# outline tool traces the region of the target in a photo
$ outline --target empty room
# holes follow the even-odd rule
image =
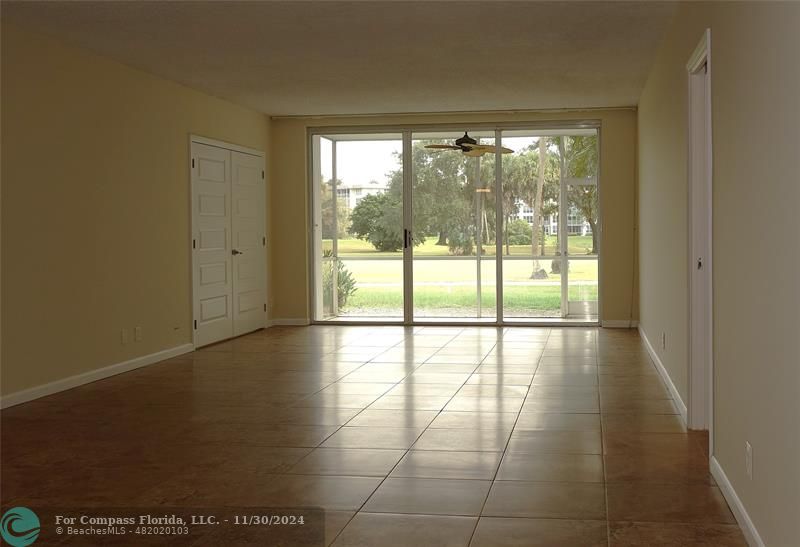
[[[373,546],[776,546],[800,546],[800,237],[800,2],[412,1],[1,1],[0,10],[0,545]]]

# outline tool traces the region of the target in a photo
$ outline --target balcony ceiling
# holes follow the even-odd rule
[[[274,115],[321,115],[635,106],[663,32],[674,11],[674,4],[651,2],[344,2],[55,2],[2,2],[2,16],[14,24],[58,38],[145,71]]]

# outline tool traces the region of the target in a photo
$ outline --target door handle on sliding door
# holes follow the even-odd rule
[[[403,244],[404,248],[407,248],[411,246],[413,241],[412,235],[410,231],[406,229],[404,229],[404,238],[403,236],[404,241]]]

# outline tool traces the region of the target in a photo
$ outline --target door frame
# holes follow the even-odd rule
[[[713,369],[714,365],[713,338],[713,159],[711,85],[711,29],[706,29],[687,63],[687,125],[688,249],[688,356],[689,390],[687,410],[687,426],[692,429],[709,429],[709,453],[713,456]]]
[[[255,149],[240,145],[195,134],[189,134],[188,145],[188,158],[189,198],[188,202],[189,212],[189,231],[187,244],[191,258],[189,262],[189,294],[191,305],[191,315],[189,327],[192,337],[191,343],[193,348],[197,349],[197,334],[194,323],[197,318],[197,312],[194,295],[195,283],[194,275],[197,260],[194,245],[196,227],[193,204],[194,192],[192,178],[193,160],[192,145],[196,143],[260,157],[264,165],[265,200],[268,200],[265,151]],[[269,299],[268,289],[269,285],[269,268],[265,266],[265,293]],[[268,209],[266,201],[264,205],[264,233],[267,234],[267,215]],[[268,324],[268,313],[265,309],[263,323],[265,328]],[[264,246],[265,253],[264,258],[265,264],[267,259],[266,246]]]
[[[572,320],[561,318],[524,319],[507,321],[503,316],[501,308],[502,284],[498,281],[496,291],[498,302],[497,318],[490,320],[470,319],[414,320],[413,312],[413,262],[405,257],[413,255],[413,249],[404,249],[404,316],[395,320],[372,320],[368,318],[340,319],[333,321],[315,319],[318,297],[315,270],[317,248],[314,225],[315,211],[318,206],[316,194],[314,164],[317,153],[307,153],[308,231],[308,260],[309,265],[308,292],[309,297],[308,310],[309,324],[365,325],[464,326],[579,326],[602,326],[603,293],[600,289],[602,282],[603,197],[601,184],[602,146],[602,121],[598,119],[574,119],[545,121],[452,123],[342,126],[310,126],[306,128],[306,146],[309,151],[315,150],[314,137],[342,134],[349,135],[388,133],[402,135],[404,149],[411,144],[412,135],[417,132],[435,132],[494,131],[496,137],[505,130],[550,130],[595,129],[597,141],[598,161],[596,178],[598,191],[598,229],[600,239],[598,243],[598,312],[596,320]],[[407,226],[411,226],[411,199],[412,186],[411,159],[404,154],[403,174],[404,192],[403,202],[404,206],[403,219]],[[497,279],[502,280],[502,260],[496,260]],[[496,181],[501,175],[501,170],[496,162]],[[496,212],[502,213],[502,202]]]

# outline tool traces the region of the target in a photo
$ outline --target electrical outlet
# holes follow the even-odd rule
[[[662,332],[661,339],[661,344],[662,350],[665,350],[666,348],[666,333],[664,332]]]
[[[122,329],[120,332],[120,338],[122,346],[127,344],[129,340],[128,331],[127,329]]]
[[[138,342],[142,340],[142,326],[138,326],[134,328],[134,339],[137,343]]]
[[[748,478],[752,480],[753,472],[753,460],[752,447],[748,440],[745,443],[745,455],[746,471]]]

